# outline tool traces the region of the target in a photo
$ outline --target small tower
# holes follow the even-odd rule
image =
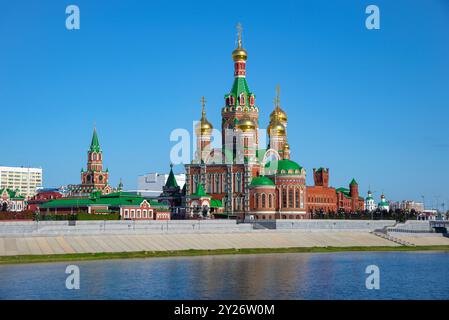
[[[213,128],[212,124],[208,121],[206,117],[205,106],[206,101],[203,95],[201,100],[202,108],[202,116],[199,122],[196,127],[195,131],[197,138],[197,149],[195,159],[198,163],[206,162],[205,161],[211,150],[211,137]]]
[[[108,170],[103,171],[103,162],[102,151],[100,146],[96,128],[94,128],[93,134],[90,147],[88,151],[87,169],[86,171],[82,170],[81,173],[81,193],[90,193],[96,190],[101,192],[108,184]]]
[[[359,209],[358,203],[359,201],[359,197],[358,184],[354,178],[353,178],[351,182],[350,183],[350,194],[352,205],[352,211],[354,212]]]
[[[321,168],[315,169],[314,167],[313,171],[314,181],[315,186],[322,186],[327,188],[329,185],[329,169],[320,167]]]

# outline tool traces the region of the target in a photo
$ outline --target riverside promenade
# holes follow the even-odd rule
[[[260,224],[238,223],[232,220],[175,220],[171,221],[79,221],[75,223],[66,221],[30,222],[0,222],[0,256],[43,255],[86,253],[107,253],[122,252],[200,250],[278,248],[349,247],[396,247],[404,245],[398,239],[404,238],[409,245],[449,245],[449,238],[429,232],[428,222],[408,222],[400,225],[400,232],[394,232],[397,227],[395,221],[331,220],[278,220],[269,224]],[[373,231],[387,228],[394,237],[379,236]],[[409,229],[416,233],[406,233]]]

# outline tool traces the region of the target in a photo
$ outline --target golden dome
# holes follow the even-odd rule
[[[287,121],[287,115],[279,106],[277,107],[276,107],[270,115],[270,121],[278,120],[284,123],[288,122]]]
[[[238,129],[242,130],[244,132],[255,130],[256,126],[253,120],[246,116],[245,115],[242,119],[241,118],[237,124]]]
[[[285,136],[285,127],[278,119],[274,119],[274,120],[270,122],[270,124],[268,128],[268,132],[270,136],[273,135],[278,135]]]
[[[202,104],[202,116],[199,122],[196,126],[195,131],[197,136],[198,135],[211,134],[213,128],[212,124],[208,121],[206,117],[205,106],[205,101],[204,95],[201,100]]]
[[[232,57],[234,61],[246,61],[247,59],[247,53],[245,49],[240,47],[237,47],[232,53]]]
[[[284,150],[289,150],[290,148],[288,143],[285,143],[284,148]]]
[[[207,134],[211,134],[213,127],[211,123],[206,119],[205,115],[203,115],[203,116],[198,124],[197,123],[196,129],[196,133],[197,135],[201,134],[202,135]]]

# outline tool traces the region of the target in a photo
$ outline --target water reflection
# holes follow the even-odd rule
[[[0,299],[405,299],[409,298],[422,299],[449,299],[449,254],[436,252],[430,253],[410,253],[379,252],[375,253],[293,254],[240,255],[124,260],[95,261],[74,263],[81,268],[81,290],[66,290],[65,285],[65,269],[68,263],[58,263],[0,266]],[[377,264],[381,270],[381,290],[366,290],[365,285],[365,267],[371,264]]]

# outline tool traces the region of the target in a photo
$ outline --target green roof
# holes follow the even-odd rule
[[[278,174],[296,174],[301,173],[302,169],[303,169],[300,165],[293,161],[286,159],[282,159],[284,160],[274,160],[269,162],[265,164],[265,168],[270,170],[268,171],[274,170]],[[270,175],[273,172],[269,172]]]
[[[211,199],[211,207],[217,208],[222,207],[223,207],[222,201],[221,200]]]
[[[171,167],[170,171],[169,176],[165,185],[165,187],[171,188],[169,187],[171,187],[175,188],[179,186],[178,185],[172,169],[172,164]]]
[[[95,127],[94,129],[91,143],[90,150],[92,152],[100,152],[101,150],[97,134],[96,129]]]
[[[201,183],[199,183],[197,189],[196,193],[192,194],[191,197],[198,197],[196,198],[205,197],[209,197],[211,196],[205,193],[207,192],[205,192],[203,187]]]
[[[350,181],[350,185],[358,185],[358,184],[354,178],[353,178],[351,182]]]
[[[50,208],[69,208],[76,207],[99,206],[105,205],[103,206],[115,207],[135,205],[140,205],[145,199],[149,202],[151,206],[161,206],[163,205],[153,200],[146,199],[134,193],[126,192],[117,192],[112,194],[104,195],[100,195],[100,196],[93,194],[89,198],[85,197],[81,198],[61,198],[49,201],[39,206],[43,209]]]
[[[3,189],[0,189],[0,197],[5,191],[7,192],[10,199],[14,199],[18,200],[25,199],[25,197],[20,195],[18,191],[19,190],[15,191],[10,189],[5,188],[1,188]]]
[[[273,181],[269,178],[265,176],[259,176],[254,178],[253,178],[251,182],[250,186],[273,186],[275,185]]]
[[[340,187],[342,188],[338,188],[336,189],[336,193],[343,193],[343,195],[347,198],[351,198],[350,195],[350,190],[346,188]]]

